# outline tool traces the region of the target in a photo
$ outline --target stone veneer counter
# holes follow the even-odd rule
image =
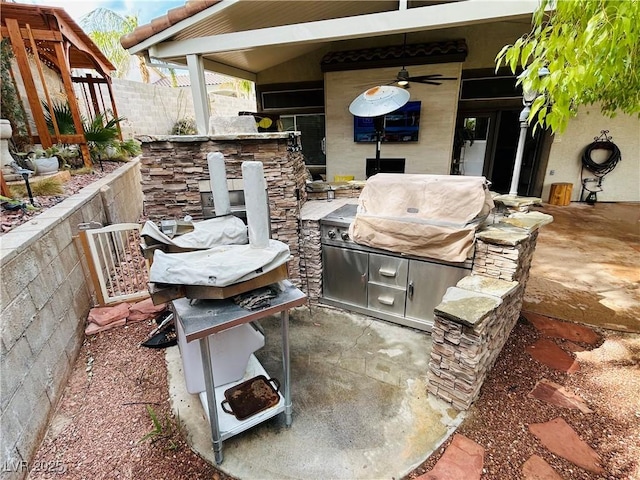
[[[299,241],[298,230],[300,209],[307,199],[305,185],[307,176],[299,141],[299,132],[275,132],[271,133],[232,133],[209,136],[193,135],[189,136],[161,135],[136,137],[142,144],[141,169],[141,183],[144,196],[144,212],[150,220],[179,219],[189,215],[197,221],[204,217],[203,208],[199,186],[201,181],[209,179],[207,154],[211,152],[221,152],[225,160],[226,176],[228,180],[242,179],[241,167],[244,161],[262,161],[267,188],[271,225],[272,238],[284,242],[289,246],[293,259],[289,264],[289,275],[294,284],[300,286],[299,259]]]

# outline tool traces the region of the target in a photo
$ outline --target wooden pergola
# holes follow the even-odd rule
[[[90,167],[92,163],[84,133],[78,102],[72,83],[84,83],[90,93],[92,114],[103,113],[107,110],[100,89],[95,85],[106,84],[109,93],[111,110],[115,118],[118,117],[109,74],[115,68],[88,36],[62,8],[3,2],[0,7],[1,33],[3,38],[9,39],[26,93],[27,99],[37,131],[37,135],[31,135],[32,141],[47,148],[57,143],[79,144],[85,166]],[[67,99],[72,113],[76,134],[60,134],[52,108],[53,106],[45,79],[43,67],[45,66],[57,72],[62,81]],[[83,77],[71,77],[72,69],[86,69],[95,70],[100,77],[93,77],[90,73]],[[49,132],[42,103],[44,100],[49,107],[54,133]],[[32,71],[29,54],[33,55],[37,74]],[[41,85],[45,98],[41,98],[36,87],[38,81]]]

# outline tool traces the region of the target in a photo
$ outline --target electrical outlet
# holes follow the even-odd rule
[[[555,175],[555,170],[550,170],[549,175]]]

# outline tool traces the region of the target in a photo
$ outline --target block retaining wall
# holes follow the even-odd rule
[[[142,209],[142,196],[139,186],[140,179],[139,160],[134,160],[20,226],[0,237],[0,263],[2,271],[0,332],[1,336],[0,359],[0,436],[3,479],[23,479],[28,472],[12,467],[31,460],[41,442],[51,416],[64,390],[84,337],[84,320],[93,304],[94,292],[80,245],[77,241],[78,224],[92,222],[138,222]]]

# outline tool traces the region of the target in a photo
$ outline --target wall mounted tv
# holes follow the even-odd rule
[[[384,116],[384,134],[382,140],[384,142],[418,142],[421,105],[421,101],[410,101],[399,109]],[[376,142],[376,135],[373,117],[360,117],[354,116],[354,142]]]

